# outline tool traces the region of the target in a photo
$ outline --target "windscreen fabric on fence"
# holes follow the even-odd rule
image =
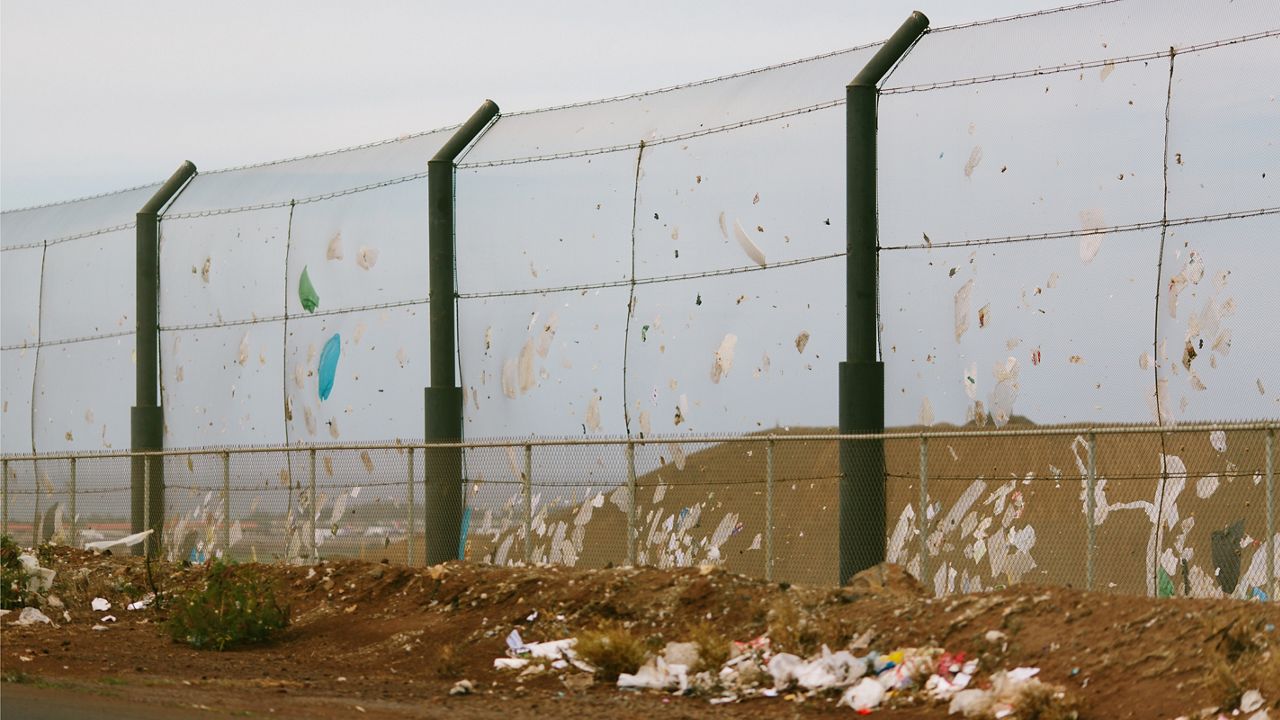
[[[1266,359],[1280,343],[1272,318],[1280,307],[1258,278],[1260,245],[1280,231],[1280,193],[1276,181],[1277,84],[1259,68],[1275,68],[1280,55],[1280,13],[1272,2],[1118,2],[968,27],[932,31],[883,84],[879,106],[879,166],[882,352],[886,367],[886,422],[890,425],[984,422],[1002,426],[1017,415],[1036,423],[1187,421],[1276,415],[1275,364]]]
[[[5,453],[126,448],[129,442],[129,408],[133,402],[135,215],[157,188],[157,184],[65,203],[8,211],[0,215],[0,267],[3,296],[0,308],[0,365],[3,369],[0,445]]]
[[[697,564],[715,554],[742,571],[814,582],[834,582],[838,467],[814,444],[831,467],[785,452],[775,457],[780,521],[766,534],[760,473],[769,433],[829,433],[838,420],[837,369],[845,344],[844,87],[878,48],[871,45],[700,83],[583,104],[500,116],[456,161],[457,348],[466,439],[552,437],[673,439],[626,445],[467,446],[460,554],[495,562]],[[1280,53],[1280,14],[1272,3],[1117,0],[928,32],[881,84],[878,111],[880,338],[888,426],[929,428],[1161,422],[1275,417],[1280,383],[1272,356],[1280,343],[1269,240],[1280,234],[1275,72]],[[197,175],[160,215],[160,360],[166,448],[191,448],[193,456],[164,458],[167,546],[181,556],[222,551],[298,560],[400,547],[409,559],[426,473],[424,453],[383,449],[352,455],[307,446],[420,438],[429,372],[427,163],[453,132],[449,128],[315,156]],[[133,395],[134,216],[158,186],[3,214],[3,451],[8,455],[126,448]],[[1022,448],[1026,467],[984,461],[995,450],[928,444],[923,459],[942,475],[922,489],[917,446],[886,440],[888,553],[939,593],[1035,578],[1077,584],[1087,571],[1075,555],[1058,562],[1043,549],[1088,530],[1083,522],[1008,514],[996,483],[1071,476],[1078,438],[1052,435]],[[1149,501],[1163,530],[1110,543],[1136,559],[1114,572],[1097,556],[1092,580],[1139,592],[1214,569],[1197,533],[1234,528],[1216,514],[1182,536],[1174,483],[1179,440],[1171,432],[1122,449],[1125,507]],[[54,496],[127,490],[124,460],[98,457],[73,494],[65,461],[11,462],[13,499],[32,519]],[[1075,480],[1011,489],[1036,507],[1059,508],[1082,490]],[[1252,454],[1249,474],[1240,460],[1210,455],[1196,479],[1262,477]],[[1242,516],[1248,559],[1275,549],[1253,515]],[[988,515],[933,528],[967,501],[975,512],[992,496]],[[249,445],[300,449],[231,456],[224,469],[220,448]],[[679,443],[684,436],[756,436],[739,443]],[[526,504],[543,518],[536,540],[520,523]],[[342,518],[367,502],[373,522],[359,526]],[[768,563],[755,536],[779,549]],[[615,534],[619,512],[633,537]]]

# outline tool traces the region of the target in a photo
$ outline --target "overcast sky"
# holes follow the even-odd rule
[[[915,9],[923,10],[937,26],[1055,7],[1063,0],[974,0],[966,3],[912,0],[827,0],[797,4],[751,0],[608,2],[272,2],[62,2],[46,0],[4,0],[0,5],[0,206],[10,210],[164,179],[186,158],[208,170],[328,150],[461,122],[487,97],[507,111],[538,108],[646,90],[726,74],[884,39]]]

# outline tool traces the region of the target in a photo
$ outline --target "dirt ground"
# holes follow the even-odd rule
[[[1173,718],[1236,702],[1243,690],[1260,689],[1274,717],[1280,704],[1280,605],[1223,600],[1153,599],[1032,586],[931,600],[908,579],[875,586],[824,588],[774,584],[717,570],[509,568],[453,563],[426,569],[352,560],[309,566],[264,566],[292,609],[293,623],[271,643],[223,652],[194,650],[164,633],[165,607],[125,610],[149,589],[141,559],[58,549],[47,565],[58,572],[52,592],[66,608],[43,607],[55,625],[14,626],[15,612],[0,620],[0,699],[79,696],[107,704],[136,703],[148,713],[168,707],[174,716],[383,717],[577,717],[670,718],[854,716],[853,710],[835,707],[838,693],[761,698],[713,706],[705,698],[620,690],[608,683],[586,684],[584,673],[548,671],[525,678],[492,667],[513,628],[528,642],[572,637],[608,621],[622,622],[656,649],[709,625],[725,640],[748,640],[768,632],[775,648],[802,655],[855,642],[882,651],[929,644],[980,658],[979,685],[995,669],[1038,666],[1043,681],[1064,687],[1089,718]],[[163,595],[200,582],[200,567],[160,566],[153,575]],[[915,699],[909,706],[876,710],[885,718],[946,717],[946,705]],[[104,623],[90,605],[94,596],[109,599],[116,621]],[[460,678],[474,682],[476,694],[453,697],[447,693]],[[990,630],[1004,632],[1006,640],[988,642]]]

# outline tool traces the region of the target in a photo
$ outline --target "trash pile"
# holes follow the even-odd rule
[[[0,553],[0,564],[3,568],[3,586],[1,594],[4,609],[14,609],[26,605],[41,605],[52,586],[56,574],[54,570],[42,567],[35,555],[24,551],[6,537],[3,549]]]
[[[968,718],[1016,718],[1024,706],[1058,705],[1069,715],[1072,705],[1063,689],[1038,680],[1039,668],[1023,667],[997,671],[980,680],[979,661],[938,647],[902,648],[885,654],[872,650],[861,657],[846,649],[834,651],[824,644],[821,653],[808,658],[785,652],[772,653],[768,634],[747,642],[733,642],[729,659],[717,669],[701,667],[698,643],[670,641],[659,654],[650,657],[635,672],[618,674],[617,688],[632,690],[653,690],[707,697],[712,704],[732,703],[758,697],[802,702],[813,697],[839,695],[837,705],[865,715],[883,706],[948,703],[948,712]],[[521,671],[522,677],[549,669],[593,673],[597,670],[575,652],[576,638],[527,644],[515,629],[507,637],[507,656],[494,659],[494,668]]]
[[[1236,720],[1242,718],[1246,720],[1270,720],[1271,716],[1265,706],[1266,702],[1261,692],[1255,688],[1242,693],[1237,707],[1233,709],[1222,710],[1218,708],[1206,708],[1197,715],[1190,716],[1184,715],[1179,717],[1175,720],[1190,720],[1194,718],[1201,720]]]

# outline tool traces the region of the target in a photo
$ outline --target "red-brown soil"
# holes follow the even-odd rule
[[[1065,687],[1092,718],[1172,718],[1222,704],[1238,691],[1259,687],[1271,708],[1280,707],[1280,606],[1239,601],[1142,598],[1027,585],[988,593],[926,598],[905,583],[879,587],[826,588],[778,585],[717,570],[510,568],[457,564],[419,568],[351,560],[306,567],[264,566],[293,610],[293,624],[269,644],[221,652],[196,650],[172,640],[164,630],[165,607],[128,612],[124,606],[147,591],[143,561],[59,548],[51,565],[58,573],[53,591],[71,616],[45,606],[56,625],[12,626],[16,612],[2,622],[0,665],[7,689],[19,684],[52,694],[93,694],[152,710],[167,707],[178,717],[231,714],[290,717],[608,717],[665,718],[854,716],[848,708],[835,708],[835,695],[788,701],[780,697],[713,706],[704,698],[621,691],[603,682],[584,688],[549,671],[520,680],[514,672],[493,670],[492,660],[504,654],[506,633],[517,627],[527,641],[565,638],[615,619],[657,647],[669,640],[686,640],[691,627],[707,621],[727,640],[753,638],[772,629],[775,648],[804,654],[825,643],[835,648],[870,630],[869,645],[883,651],[906,646],[934,645],[980,657],[985,673],[1021,665],[1040,667],[1042,680]],[[154,571],[160,590],[173,593],[200,581],[202,569],[162,566]],[[921,704],[875,712],[886,718],[946,717],[945,704]],[[90,609],[92,597],[106,597],[118,619],[105,631],[91,630],[104,614]],[[463,677],[476,683],[477,694],[450,698],[448,689]],[[990,629],[1006,633],[1008,642],[988,643],[984,637]]]

